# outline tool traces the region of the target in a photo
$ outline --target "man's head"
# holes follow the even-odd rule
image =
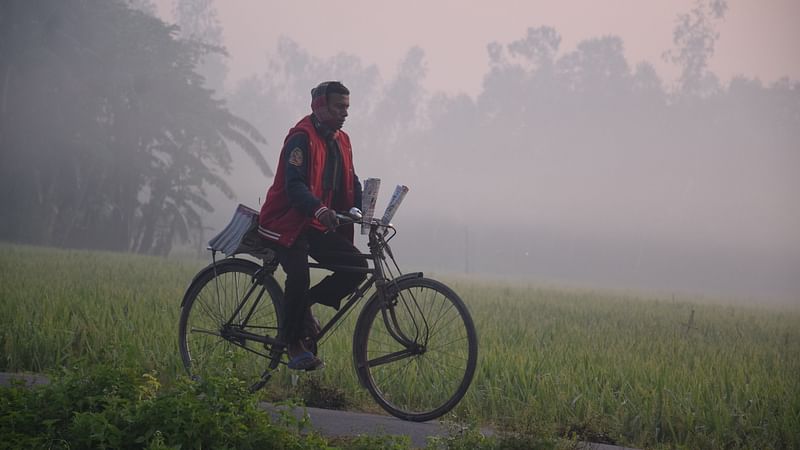
[[[320,84],[311,90],[312,101],[311,105],[313,113],[324,125],[332,130],[336,130],[341,129],[348,114],[349,104],[349,91],[340,81],[327,81]]]

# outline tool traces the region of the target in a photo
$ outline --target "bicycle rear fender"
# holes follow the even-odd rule
[[[196,281],[207,275],[209,272],[213,272],[226,265],[237,264],[245,264],[255,266],[254,272],[261,268],[261,266],[249,260],[241,258],[226,258],[214,262],[204,268],[196,274],[187,287],[184,295],[180,304],[180,308],[184,306],[190,290]]]

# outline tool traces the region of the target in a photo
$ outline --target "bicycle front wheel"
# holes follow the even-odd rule
[[[388,286],[389,298],[382,300],[377,296],[366,305],[358,320],[354,337],[354,359],[359,378],[379,405],[389,413],[401,419],[420,422],[435,419],[450,411],[464,396],[473,378],[477,362],[477,336],[473,322],[464,303],[450,288],[435,280],[417,278],[398,282],[396,286]]]
[[[260,339],[266,336],[277,337],[281,315],[282,290],[271,275],[259,273],[261,266],[250,261],[235,258],[226,259],[209,266],[200,273],[188,288],[183,301],[179,326],[179,345],[183,363],[190,376],[197,379],[212,376],[234,376],[246,382],[253,391],[262,386],[265,372],[276,368],[280,361],[281,349],[275,349]]]

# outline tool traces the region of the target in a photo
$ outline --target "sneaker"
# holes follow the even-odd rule
[[[288,365],[289,369],[309,371],[316,370],[324,367],[324,362],[312,353],[307,351],[302,353],[301,353],[290,359]]]

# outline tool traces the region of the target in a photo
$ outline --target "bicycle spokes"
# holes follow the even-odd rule
[[[398,282],[390,301],[376,301],[370,304],[357,325],[357,336],[355,342],[356,361],[359,377],[379,404],[393,415],[408,420],[423,421],[438,417],[451,409],[465,393],[473,376],[477,359],[477,339],[473,324],[463,303],[450,289],[440,283],[425,278],[415,278]]]
[[[257,277],[260,266],[246,260],[228,259],[214,264],[202,272],[187,290],[182,310],[179,331],[179,340],[182,359],[189,374],[194,378],[206,378],[210,376],[235,376],[253,386],[265,379],[265,371],[277,367],[282,349],[273,336],[277,333],[279,321],[281,294],[279,287],[272,277]]]

